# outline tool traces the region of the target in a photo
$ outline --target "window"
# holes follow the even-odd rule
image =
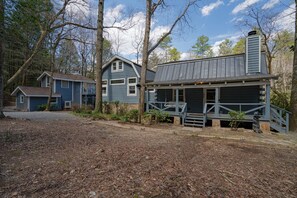
[[[48,87],[50,86],[50,81],[49,76],[46,76],[45,79],[45,84],[46,82],[45,86]]]
[[[112,70],[110,71],[114,72],[118,72],[123,71],[123,62],[121,61],[114,61],[112,64]]]
[[[110,82],[111,85],[121,85],[125,84],[125,79],[123,78],[121,79],[111,79]]]
[[[108,80],[102,80],[102,96],[107,96],[108,94],[107,81]]]
[[[184,89],[179,89],[179,102],[185,102],[185,98]],[[173,89],[173,96],[172,100],[175,101],[176,99],[176,91],[177,90]]]
[[[117,62],[113,62],[112,65],[112,71],[116,71],[117,69]]]
[[[137,82],[137,78],[133,77],[135,78],[128,78],[127,94],[129,96],[136,96],[137,94],[137,88],[136,86]]]
[[[69,88],[69,81],[61,81],[61,88]]]
[[[215,103],[215,96],[216,94],[215,89],[207,89],[206,94],[206,103]]]
[[[24,103],[24,95],[20,95],[20,103]]]

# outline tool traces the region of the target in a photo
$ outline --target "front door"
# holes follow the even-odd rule
[[[206,88],[208,89],[204,89],[204,101],[203,105],[204,104],[203,106],[205,107],[205,104],[208,103],[215,103],[216,93],[216,89],[214,88]],[[213,105],[208,105],[207,108],[208,109]],[[214,108],[213,110],[210,111],[213,112],[214,112]]]

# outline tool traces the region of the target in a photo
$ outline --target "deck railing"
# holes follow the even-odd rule
[[[245,115],[252,115],[256,112],[258,112],[259,115],[264,116],[265,116],[265,104],[261,103],[206,103],[204,107],[203,113],[206,117],[208,115],[206,114],[211,114],[219,118],[221,114],[228,115],[229,112],[232,111],[236,111],[245,113]]]
[[[290,112],[286,110],[281,108],[274,105],[271,105],[270,118],[271,123],[271,127],[280,132],[288,132],[289,130],[289,117],[291,113],[292,112]]]
[[[169,113],[171,115],[175,115],[184,116],[184,115],[187,111],[187,103],[183,102],[175,103],[177,102],[154,102],[148,101],[147,104],[146,110],[148,111],[152,109],[158,110],[160,111]]]

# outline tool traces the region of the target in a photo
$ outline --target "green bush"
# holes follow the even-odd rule
[[[285,92],[272,92],[271,95],[271,104],[272,104],[284,109],[289,110],[290,106],[290,94]]]
[[[121,117],[119,115],[115,114],[111,114],[110,119],[113,120],[121,120]]]
[[[116,107],[116,112],[115,112],[118,116],[119,112],[119,108],[120,102],[118,101],[114,101],[115,109]]]
[[[137,109],[133,109],[131,110],[126,114],[128,121],[133,122],[138,122],[138,119],[139,113]]]
[[[235,111],[231,111],[228,113],[231,118],[231,120],[229,124],[231,128],[231,129],[236,130],[237,130],[240,123],[240,121],[244,119],[245,113],[243,112]]]
[[[155,121],[156,123],[163,122],[170,122],[169,115],[168,113],[157,110],[150,110],[148,114],[152,115],[151,116],[151,119]]]
[[[37,107],[39,112],[40,111],[44,111],[46,109],[47,105],[48,104],[41,104],[43,105],[38,105]]]
[[[91,116],[93,119],[104,120],[108,120],[106,115],[99,113],[95,113],[91,114]]]
[[[110,114],[111,114],[112,110],[112,108],[111,103],[110,103],[106,101],[105,101],[102,103],[103,113]]]
[[[125,116],[127,114],[128,110],[128,105],[126,104],[119,104],[118,115],[123,116]]]

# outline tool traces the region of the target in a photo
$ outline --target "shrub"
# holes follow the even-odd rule
[[[106,115],[99,113],[94,113],[91,115],[93,119],[104,120],[108,120],[106,116]]]
[[[120,116],[116,114],[112,114],[110,118],[112,119],[110,120],[121,120],[121,117]]]
[[[130,122],[138,122],[138,117],[139,113],[137,109],[133,109],[131,110],[127,113],[127,117]]]
[[[110,114],[112,110],[111,105],[111,104],[106,101],[105,100],[102,104],[103,110],[104,113],[109,114]]]
[[[119,104],[118,115],[123,116],[125,116],[128,112],[128,105],[126,104]]]
[[[119,106],[120,102],[118,101],[114,101],[115,109],[116,107],[116,112],[115,112],[118,116],[119,112]]]
[[[44,111],[46,109],[47,105],[48,104],[40,104],[42,105],[38,105],[38,111]]]
[[[244,119],[245,113],[243,112],[235,111],[231,111],[228,113],[231,118],[231,120],[229,124],[230,125],[232,130],[237,130],[240,123],[240,121]]]
[[[156,123],[161,122],[170,122],[169,115],[168,113],[157,110],[151,110],[150,109],[149,114],[151,114],[151,119],[155,121]]]
[[[271,95],[271,102],[272,104],[284,109],[289,110],[290,106],[290,94],[285,92],[275,92],[273,91]]]
[[[76,113],[81,113],[81,108],[77,105],[72,105],[72,106],[71,110]]]

